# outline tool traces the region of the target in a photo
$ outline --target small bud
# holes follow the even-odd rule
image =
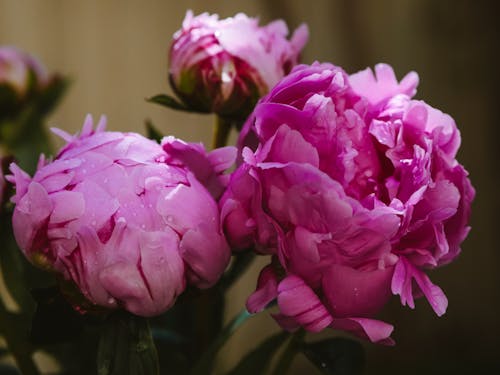
[[[257,19],[239,13],[235,17],[219,20],[217,15],[202,14],[194,17],[191,11],[188,11],[181,29],[175,33],[170,52],[169,78],[173,89],[187,107],[197,111],[216,113],[221,116],[243,121],[251,111],[259,98],[266,94],[298,61],[298,57],[308,38],[308,31],[305,25],[300,26],[294,33],[290,40],[285,39],[289,30],[283,21],[278,20],[260,28]]]

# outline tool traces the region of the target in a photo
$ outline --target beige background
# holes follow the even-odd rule
[[[211,117],[177,113],[145,103],[143,97],[168,91],[166,57],[171,35],[180,25],[186,10],[218,12],[225,17],[242,11],[267,21],[277,17],[285,18],[291,27],[307,21],[311,30],[311,39],[304,53],[303,61],[309,63],[314,60],[331,61],[353,72],[381,61],[391,63],[400,78],[409,70],[417,70],[422,78],[418,96],[453,115],[462,133],[463,141],[460,159],[470,172],[472,180],[478,191],[473,214],[473,230],[463,247],[463,254],[457,262],[432,274],[432,279],[443,287],[450,300],[449,312],[442,318],[436,318],[423,300],[418,303],[416,312],[399,306],[395,298],[382,315],[397,327],[394,336],[398,343],[394,349],[367,345],[368,365],[366,374],[452,374],[484,373],[500,367],[500,301],[500,257],[496,234],[499,208],[498,189],[498,68],[495,62],[499,36],[494,1],[385,0],[381,1],[327,0],[194,1],[40,0],[0,0],[0,44],[12,44],[36,54],[51,71],[58,71],[71,77],[74,83],[62,104],[50,119],[49,124],[73,132],[78,130],[86,113],[107,114],[111,130],[142,131],[144,118],[150,117],[162,131],[188,140],[210,142]],[[231,342],[221,366],[226,368],[234,363],[239,353],[276,326],[269,316],[263,314],[247,325]],[[232,291],[228,317],[240,309],[253,286],[255,275],[251,273]],[[304,360],[298,357],[294,373],[314,373]]]

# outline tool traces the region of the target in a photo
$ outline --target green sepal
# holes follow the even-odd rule
[[[160,143],[164,136],[155,126],[151,120],[146,118],[145,122],[146,132],[148,138],[156,141]]]
[[[36,111],[39,117],[44,117],[51,113],[55,108],[62,98],[68,87],[69,87],[70,81],[62,76],[56,75],[51,80],[49,84],[38,96],[35,100],[34,103],[36,107]]]
[[[165,94],[159,94],[152,97],[146,99],[147,102],[159,104],[160,105],[172,109],[182,111],[193,113],[209,113],[208,111],[204,111],[198,110],[188,107],[173,97],[169,95]]]

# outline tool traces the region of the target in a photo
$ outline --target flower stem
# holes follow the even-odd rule
[[[245,309],[232,319],[227,326],[223,328],[223,329],[212,343],[202,355],[190,372],[191,375],[200,375],[210,373],[217,353],[234,333],[248,318],[253,316]]]
[[[277,363],[272,374],[273,375],[282,375],[286,374],[291,365],[292,361],[294,358],[305,336],[305,330],[301,329],[292,335],[289,341]]]
[[[99,375],[159,375],[159,367],[157,351],[151,335],[151,331],[147,319],[123,312],[116,312],[109,317],[102,330],[98,349],[97,366]]]
[[[213,134],[212,147],[214,149],[221,147],[226,146],[232,125],[232,122],[226,119],[216,115],[216,120]]]

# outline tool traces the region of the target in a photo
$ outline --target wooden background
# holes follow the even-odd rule
[[[381,316],[396,326],[394,337],[398,343],[393,349],[366,344],[368,364],[365,374],[482,374],[500,370],[500,256],[498,243],[499,179],[499,76],[496,55],[499,43],[498,13],[494,7],[495,1],[433,0],[321,0],[199,1],[37,0],[0,0],[0,44],[12,44],[36,54],[51,71],[58,71],[70,76],[74,82],[62,104],[48,123],[74,133],[79,129],[86,113],[107,114],[109,130],[142,131],[144,118],[150,117],[162,131],[188,140],[209,142],[212,118],[205,116],[179,114],[143,102],[146,96],[170,90],[166,82],[166,57],[171,35],[179,28],[186,9],[219,13],[224,17],[243,11],[266,22],[274,18],[284,18],[292,28],[305,21],[311,29],[311,39],[303,55],[303,61],[309,63],[315,60],[334,62],[352,73],[381,61],[392,64],[400,78],[410,70],[416,70],[422,79],[417,97],[453,115],[460,129],[463,140],[459,158],[469,171],[478,193],[473,209],[472,232],[463,247],[463,255],[454,263],[431,274],[431,278],[445,290],[450,301],[449,310],[444,317],[438,319],[424,301],[417,302],[416,312],[400,306],[395,297]],[[271,318],[264,314],[251,321],[233,340],[220,366],[226,368],[235,362],[241,351],[249,348],[252,342],[277,329]],[[254,285],[256,265],[252,274],[248,275],[232,290],[228,318],[240,309]],[[294,374],[315,373],[303,358],[297,357]]]

